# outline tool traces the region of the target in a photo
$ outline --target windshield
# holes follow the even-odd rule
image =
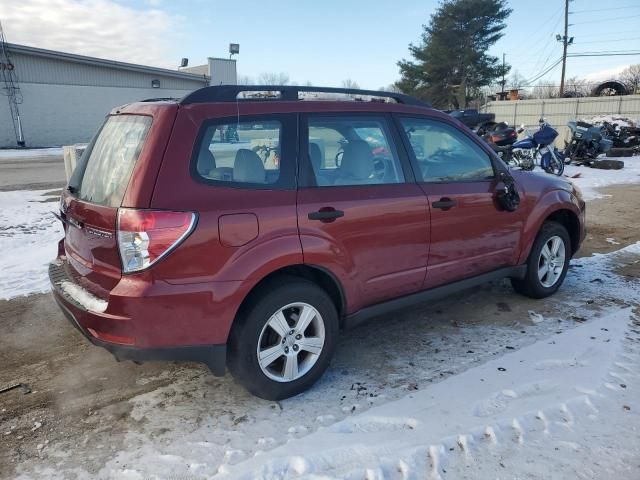
[[[101,205],[115,207],[120,206],[134,167],[142,149],[148,131],[152,121],[151,117],[138,115],[120,115],[109,117],[101,129],[85,151],[72,176],[69,183],[69,188],[72,193],[82,200]]]

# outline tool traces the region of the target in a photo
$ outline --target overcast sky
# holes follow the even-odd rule
[[[203,64],[208,56],[226,56],[229,41],[242,44],[237,66],[240,74],[255,77],[264,72],[285,72],[298,83],[309,81],[316,85],[339,85],[342,80],[351,78],[364,88],[376,88],[390,84],[399,77],[396,61],[408,55],[408,43],[419,41],[423,24],[427,23],[438,2],[434,0],[375,1],[357,0],[296,1],[292,0],[180,0],[0,0],[0,16],[8,41],[39,47],[175,69],[181,57],[188,57],[191,65]],[[510,0],[513,11],[503,38],[490,52],[499,57],[506,53],[508,62],[526,79],[534,78],[560,57],[561,47],[554,37],[562,28],[564,0]],[[640,0],[624,0],[605,2],[598,0],[573,0],[571,4],[570,35],[576,37],[571,52],[640,50]],[[567,76],[578,76],[596,80],[613,75],[629,64],[640,63],[640,55],[569,58]],[[560,67],[556,68],[543,78],[551,83],[559,83]]]

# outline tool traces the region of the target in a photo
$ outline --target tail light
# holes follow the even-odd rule
[[[124,208],[120,208],[118,212],[118,224],[117,231],[119,251],[123,267],[123,272],[128,273],[144,270],[168,254],[182,242],[194,230],[196,219],[196,214],[192,212],[180,212],[153,210],[143,210]]]

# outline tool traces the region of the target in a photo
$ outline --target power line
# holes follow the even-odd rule
[[[632,40],[636,40],[640,39],[640,37],[629,37],[627,38],[623,38],[604,40],[591,41],[583,42],[582,41],[578,42],[574,42],[574,44],[584,45],[585,44],[593,44],[595,43],[600,44],[605,43],[622,42]]]
[[[592,34],[590,33],[586,35],[588,39],[589,38],[608,37],[611,35],[623,34],[628,33],[638,33],[638,30],[636,29],[637,30],[618,31],[607,33],[603,33],[601,32],[596,34]]]
[[[593,12],[606,11],[617,10],[621,10],[631,8],[638,8],[638,5],[628,5],[630,6],[612,7],[608,8],[590,9],[572,11],[568,12],[571,14],[575,14]]]
[[[549,73],[562,62],[562,57],[561,57],[544,71],[533,78],[529,79],[526,83],[531,84],[543,77]]]
[[[540,62],[546,53],[549,46],[555,37],[553,34],[562,18],[562,7],[560,7],[554,16],[560,13],[556,21],[551,30],[551,33],[549,37],[538,58],[538,60],[532,70],[533,71],[539,70],[543,70],[546,66],[550,58],[553,53],[553,47],[545,59],[544,63],[540,67]]]
[[[600,23],[610,21],[619,20],[623,20],[640,17],[640,14],[636,15],[628,16],[621,17],[609,18],[595,20],[579,22],[570,24],[570,26],[587,24],[596,23]]]
[[[590,57],[613,56],[636,56],[640,55],[640,51],[635,52],[615,53],[607,52],[609,53],[577,53],[567,55],[570,57]]]

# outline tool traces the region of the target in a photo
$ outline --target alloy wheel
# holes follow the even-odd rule
[[[563,272],[566,256],[566,251],[564,242],[562,238],[558,236],[551,236],[545,243],[541,251],[538,263],[538,277],[542,285],[547,288],[551,287],[556,284]]]
[[[269,378],[278,382],[292,382],[304,376],[310,370],[320,357],[325,341],[325,326],[322,317],[317,309],[306,303],[298,302],[289,304],[281,308],[270,317],[264,326],[260,334],[256,353],[259,365],[263,373]]]

